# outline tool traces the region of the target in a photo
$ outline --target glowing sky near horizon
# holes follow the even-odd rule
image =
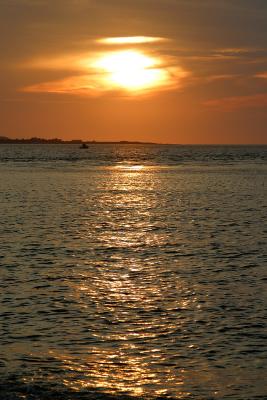
[[[44,0],[35,2],[28,0],[0,1],[0,53],[1,59],[0,134],[15,137],[43,136],[47,138],[57,136],[64,139],[126,140],[153,141],[179,143],[267,143],[267,48],[265,39],[267,35],[267,3],[260,0],[239,0],[222,2],[218,0],[192,1],[188,2],[163,0],[150,1],[106,0],[99,2],[92,0]]]

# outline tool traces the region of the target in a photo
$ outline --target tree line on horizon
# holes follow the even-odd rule
[[[150,142],[130,141],[98,141],[92,140],[88,141],[84,141],[80,139],[67,140],[63,140],[58,138],[46,139],[45,138],[33,137],[28,139],[22,138],[15,138],[15,139],[4,136],[0,136],[0,144],[12,144],[10,143],[19,144],[73,144],[92,143],[90,144],[97,143],[109,143],[132,144],[136,144],[140,143],[145,144],[155,144]]]
[[[47,139],[36,137],[32,137],[28,139],[22,138],[15,138],[15,139],[4,136],[0,136],[0,143],[32,143],[36,144],[49,143],[55,144],[66,143],[82,143],[82,140],[75,140],[65,141],[61,139],[57,138]]]

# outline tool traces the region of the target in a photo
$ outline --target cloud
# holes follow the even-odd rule
[[[263,79],[267,79],[267,71],[259,73],[258,73],[254,76],[257,78]]]
[[[84,96],[92,95],[103,90],[100,84],[97,84],[97,76],[91,75],[86,75],[82,76],[73,76],[69,77],[59,80],[44,82],[26,87],[21,90],[25,92],[38,93],[45,93],[66,94],[70,94]]]
[[[213,75],[209,76],[204,79],[202,79],[203,81],[208,82],[224,81],[229,80],[235,80],[241,77],[239,76],[241,75],[229,74],[223,74],[219,75]]]
[[[168,41],[168,39],[159,37],[143,36],[128,36],[124,37],[110,37],[98,39],[95,41],[100,44],[116,45],[120,45],[139,44],[148,43],[161,42]]]
[[[238,96],[226,97],[218,99],[209,100],[203,103],[205,106],[209,107],[218,111],[229,112],[241,109],[258,108],[267,108],[267,93],[262,93],[260,94],[242,96]]]
[[[168,42],[168,39],[148,36],[132,36],[130,37],[117,37],[100,39],[92,41],[95,45],[94,50],[89,53],[74,54],[70,53],[55,57],[46,57],[32,60],[24,64],[24,67],[33,69],[54,70],[64,71],[65,75],[64,79],[59,79],[52,81],[46,81],[24,87],[21,91],[35,93],[39,92],[48,93],[68,94],[82,96],[98,96],[107,93],[119,93],[123,92],[130,96],[149,92],[176,89],[181,87],[190,73],[180,66],[176,57],[164,54],[155,47],[154,42]],[[107,48],[103,50],[102,44],[113,44],[112,48]],[[138,44],[138,48],[132,48],[131,44]],[[128,44],[129,48],[122,47],[120,46]],[[145,48],[139,46],[146,44]],[[146,47],[149,43],[150,47]]]
[[[156,92],[164,90],[171,90],[180,88],[183,86],[188,73],[178,68],[169,70],[164,72],[166,79],[164,81],[150,85],[144,84],[144,88],[135,89],[130,86],[129,90],[125,87],[119,85],[115,82],[109,81],[105,74],[98,73],[94,73],[86,75],[71,76],[63,79],[52,81],[39,83],[34,85],[27,86],[21,89],[21,91],[31,93],[45,93],[64,94],[87,97],[93,97],[104,96],[102,95],[113,93],[113,95],[119,95],[123,94],[130,97],[138,95]],[[161,70],[156,70],[157,73]]]

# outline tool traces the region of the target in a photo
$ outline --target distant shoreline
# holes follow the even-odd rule
[[[218,144],[214,143],[209,143],[205,144],[201,143],[188,144],[184,143],[161,143],[157,142],[135,141],[128,141],[124,140],[120,141],[106,141],[84,140],[79,139],[69,140],[64,140],[56,138],[50,139],[46,139],[42,138],[34,137],[27,139],[21,138],[23,139],[17,139],[19,138],[14,139],[4,136],[0,136],[0,145],[3,144],[73,144],[80,145],[84,144],[91,145],[105,144],[103,145],[114,144],[126,144],[133,145],[131,144],[150,145],[175,146],[229,146],[233,147],[238,146],[262,146],[266,147],[267,143],[240,143],[235,144],[227,143],[222,143]]]
[[[0,136],[0,144],[84,144],[82,143],[89,144],[149,144],[153,145],[162,144],[162,143],[149,142],[137,141],[97,141],[93,140],[85,141],[79,139],[75,140],[62,140],[57,138],[51,139],[47,139],[35,137],[33,137],[29,139],[13,139],[6,137]]]

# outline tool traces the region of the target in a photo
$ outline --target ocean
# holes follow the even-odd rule
[[[90,144],[88,149],[80,149],[78,145],[0,145],[0,195],[1,213],[0,236],[0,400],[142,399],[267,400],[267,273],[267,146],[193,146],[126,144]]]

